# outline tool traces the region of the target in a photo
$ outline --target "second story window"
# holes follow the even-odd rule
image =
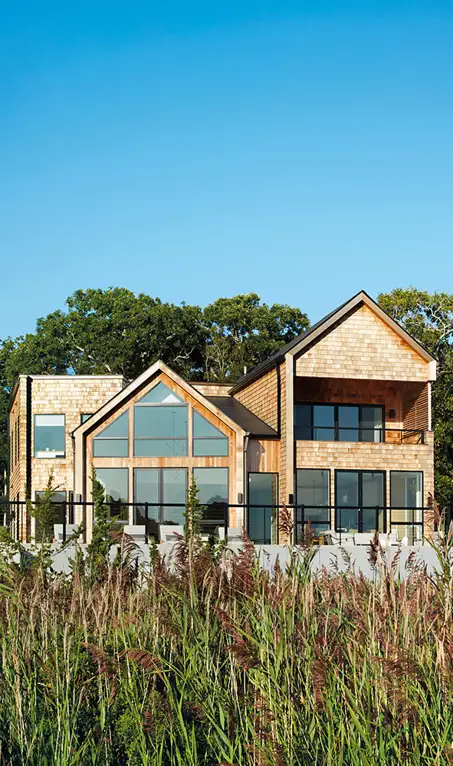
[[[128,457],[128,438],[129,414],[127,411],[117,418],[94,438],[93,443],[93,457]]]
[[[371,405],[316,404],[295,404],[295,440],[333,441],[355,441],[381,443],[385,440],[384,433],[384,407]]]
[[[65,457],[65,416],[62,414],[43,414],[34,416],[34,452],[35,458],[45,458],[52,459]]]
[[[134,455],[144,457],[175,457],[188,455],[188,405],[161,382],[154,387],[134,406]]]

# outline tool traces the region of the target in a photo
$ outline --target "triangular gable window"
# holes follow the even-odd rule
[[[129,452],[128,445],[129,413],[126,411],[117,418],[94,438],[93,443],[93,457],[127,457]]]
[[[227,436],[209,422],[209,421],[194,410],[193,413],[193,456],[227,456],[229,452],[229,441]]]
[[[152,404],[185,404],[185,402],[181,399],[163,383],[158,383],[155,387],[150,390],[144,397],[137,402],[137,405]]]

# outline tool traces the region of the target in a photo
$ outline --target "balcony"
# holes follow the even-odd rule
[[[337,423],[331,426],[313,426],[298,428],[296,425],[295,432],[295,441],[359,442],[371,444],[414,445],[420,445],[425,443],[425,431],[421,429],[387,428],[383,427],[347,427],[341,426]]]

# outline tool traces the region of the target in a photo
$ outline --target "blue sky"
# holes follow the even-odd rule
[[[453,2],[426,2],[302,2],[261,0],[132,2],[22,2],[0,3],[0,247],[2,284],[0,338],[33,330],[36,318],[64,305],[64,299],[77,288],[123,286],[171,301],[205,305],[218,297],[256,290],[268,303],[283,302],[303,308],[313,321],[363,287],[373,295],[400,285],[453,292]]]

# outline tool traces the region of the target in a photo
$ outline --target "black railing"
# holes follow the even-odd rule
[[[432,507],[416,507],[412,508],[391,506],[330,506],[316,506],[296,505],[294,509],[294,542],[299,545],[311,537],[319,537],[324,533],[333,532],[335,537],[340,543],[353,537],[355,533],[377,533],[386,534],[396,532],[398,541],[406,538],[409,545],[424,539],[425,525],[425,512],[432,512]],[[332,529],[332,515],[335,523]]]
[[[222,529],[226,538],[228,528],[233,527],[240,531],[243,527],[255,544],[278,544],[292,538],[295,544],[301,544],[310,539],[320,540],[321,536],[327,537],[327,533],[335,535],[335,542],[343,542],[351,538],[354,533],[380,533],[397,532],[398,541],[407,537],[408,544],[423,540],[425,529],[424,512],[433,511],[431,507],[413,508],[378,506],[317,506],[270,504],[236,504],[217,503],[203,506],[200,521],[200,534],[207,536],[215,534],[218,529]],[[106,504],[119,529],[130,523],[144,528],[144,535],[161,541],[161,526],[184,526],[186,506],[181,503],[158,503],[140,502],[128,503],[120,501]],[[59,525],[57,541],[65,542],[76,528],[83,528],[82,542],[86,542],[87,519],[93,520],[94,502],[70,500],[65,502],[56,502],[55,524]],[[31,510],[37,501],[0,501],[0,523],[9,528],[12,538],[26,542],[31,542]],[[40,531],[35,522],[34,540],[40,540]]]
[[[424,444],[425,440],[424,430],[416,429],[406,429],[375,427],[344,427],[337,424],[330,426],[297,427],[295,430],[295,441],[336,441],[343,442],[347,441],[356,442],[396,444]]]

